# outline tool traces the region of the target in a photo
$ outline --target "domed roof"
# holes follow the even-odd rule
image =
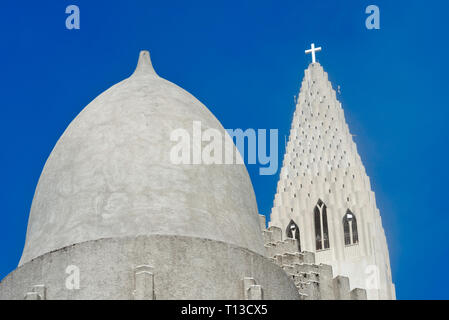
[[[216,240],[234,244],[262,254],[264,250],[255,196],[247,170],[243,164],[174,164],[170,159],[170,151],[176,143],[169,138],[175,129],[183,128],[192,135],[193,121],[199,121],[203,131],[210,128],[216,129],[223,133],[223,141],[230,141],[237,157],[241,158],[231,139],[220,123],[207,108],[189,93],[172,83],[159,77],[154,71],[147,51],[142,50],[136,70],[132,76],[113,86],[93,100],[71,123],[57,142],[45,165],[36,189],[29,218],[26,242],[20,265],[45,253],[77,243],[103,238],[158,234],[191,236]]]

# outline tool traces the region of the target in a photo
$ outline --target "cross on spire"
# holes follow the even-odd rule
[[[307,54],[311,53],[312,55],[312,63],[316,63],[316,59],[315,52],[318,52],[322,50],[322,48],[321,47],[315,48],[315,44],[313,42],[311,45],[311,49],[306,50],[305,53]]]

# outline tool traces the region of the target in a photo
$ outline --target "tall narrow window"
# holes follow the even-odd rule
[[[327,211],[326,206],[320,199],[314,209],[314,220],[315,230],[316,250],[321,250],[330,248],[329,236],[327,218]]]
[[[349,245],[356,244],[358,243],[358,239],[357,222],[355,215],[349,210],[348,209],[343,219],[343,225],[344,237],[345,245]]]
[[[295,223],[292,219],[286,229],[286,236],[289,238],[296,239],[298,244],[298,248],[299,252],[301,252],[300,237],[300,233],[299,228],[296,223]]]

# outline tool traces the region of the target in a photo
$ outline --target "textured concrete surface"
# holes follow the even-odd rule
[[[367,288],[368,299],[395,299],[395,291],[392,281],[388,249],[380,215],[370,183],[345,119],[344,112],[326,73],[319,63],[310,64],[306,71],[297,100],[297,105],[295,110],[271,215],[270,226],[276,226],[284,231],[292,220],[299,226],[301,249],[314,252],[317,263],[331,264],[335,274],[348,276],[352,287]],[[314,215],[314,209],[320,198],[326,206],[329,234],[330,248],[326,250],[316,250]],[[357,220],[358,243],[345,245],[343,226],[343,218],[349,208]]]
[[[141,298],[156,299],[244,299],[245,295],[260,298],[263,294],[263,299],[299,299],[299,295],[294,283],[281,268],[274,264],[271,260],[252,251],[229,244],[212,240],[179,236],[152,235],[144,236],[94,240],[69,246],[41,256],[22,265],[6,277],[0,284],[0,299],[23,299],[28,294],[29,298],[37,299],[36,293],[45,288],[45,299],[134,299]],[[69,265],[79,267],[79,290],[69,290],[66,286],[66,282],[70,275],[65,271]],[[252,282],[251,290],[244,292],[245,278]],[[135,272],[137,268],[139,276],[148,276],[145,282],[140,282]]]
[[[148,52],[142,52],[135,72],[131,77],[115,85],[97,97],[72,121],[55,146],[45,165],[37,186],[29,218],[26,242],[20,265],[48,252],[82,242],[104,238],[156,234],[189,236],[216,240],[234,244],[264,254],[263,242],[260,230],[256,200],[249,176],[244,165],[186,165],[172,164],[169,157],[171,148],[176,144],[169,139],[173,130],[183,128],[192,135],[193,121],[200,121],[203,129],[213,128],[222,132],[226,142],[230,139],[219,122],[205,106],[187,92],[170,82],[161,78],[154,72]],[[234,146],[236,157],[240,156]]]

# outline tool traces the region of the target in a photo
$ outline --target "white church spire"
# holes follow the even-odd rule
[[[336,97],[336,93],[321,65],[315,62],[315,52],[321,50],[312,44],[312,48],[305,53],[312,53],[312,64],[305,70],[305,74],[297,101],[271,215],[270,226],[280,227],[287,234],[287,228],[292,220],[299,227],[301,250],[315,252],[317,262],[332,265],[334,273],[349,276],[352,287],[366,288],[370,299],[394,299],[394,287],[392,283],[388,250],[379,212],[369,180],[346,122],[341,104]]]

